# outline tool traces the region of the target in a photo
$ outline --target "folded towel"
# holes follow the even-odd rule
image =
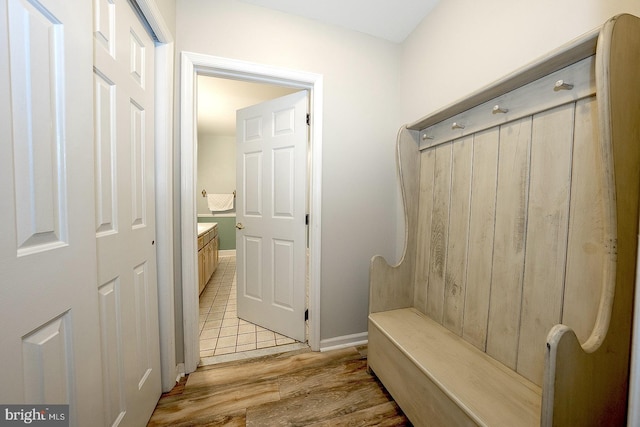
[[[232,210],[234,206],[234,194],[208,194],[207,197],[208,206],[209,210],[213,212],[224,211]]]

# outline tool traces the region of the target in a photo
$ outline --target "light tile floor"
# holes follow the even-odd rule
[[[200,334],[200,355],[201,359],[230,354],[293,344],[295,340],[276,333],[238,318],[236,309],[237,305],[236,288],[236,256],[221,257],[217,269],[200,296],[199,310],[200,316],[199,322]]]

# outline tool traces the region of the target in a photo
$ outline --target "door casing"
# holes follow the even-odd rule
[[[320,345],[321,212],[322,152],[322,111],[323,75],[225,58],[189,52],[181,52],[181,117],[180,126],[181,170],[181,218],[182,284],[185,373],[193,372],[197,367],[199,360],[198,319],[197,252],[196,178],[197,156],[196,138],[197,134],[196,111],[196,85],[197,75],[202,75],[278,85],[309,90],[311,103],[311,163],[309,238],[309,344],[314,351],[318,351]]]
[[[173,190],[173,148],[174,56],[174,42],[172,34],[154,0],[134,0],[157,38],[155,49],[155,89],[156,93],[155,102],[156,121],[155,126],[155,137],[156,227],[156,250],[159,324],[160,334],[160,354],[162,390],[166,392],[172,389],[181,370],[176,364],[174,279],[174,254],[173,211],[174,207]]]

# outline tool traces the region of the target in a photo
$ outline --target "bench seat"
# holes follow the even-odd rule
[[[414,308],[405,308],[369,314],[369,365],[393,395],[407,395],[401,400],[412,403],[402,406],[408,416],[420,425],[470,425],[493,426],[527,426],[540,425],[541,401],[541,388],[489,356]],[[416,376],[423,376],[427,381],[414,381]],[[425,389],[410,389],[420,383]],[[442,409],[450,407],[451,411]]]

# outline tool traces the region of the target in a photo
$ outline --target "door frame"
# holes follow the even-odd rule
[[[155,0],[134,0],[156,37],[155,50],[155,142],[155,171],[156,249],[159,331],[161,382],[163,392],[169,391],[175,385],[180,369],[176,364],[174,279],[173,186],[173,170],[174,64],[174,39]]]
[[[309,344],[314,351],[318,351],[320,343],[321,208],[322,158],[322,116],[323,76],[319,74],[191,52],[183,51],[181,55],[180,143],[181,149],[181,227],[183,316],[185,373],[193,372],[197,367],[199,360],[199,343],[198,330],[199,312],[197,278],[197,215],[196,204],[197,156],[196,83],[198,75],[202,75],[261,83],[265,83],[309,90],[310,96],[311,126],[309,234]]]

